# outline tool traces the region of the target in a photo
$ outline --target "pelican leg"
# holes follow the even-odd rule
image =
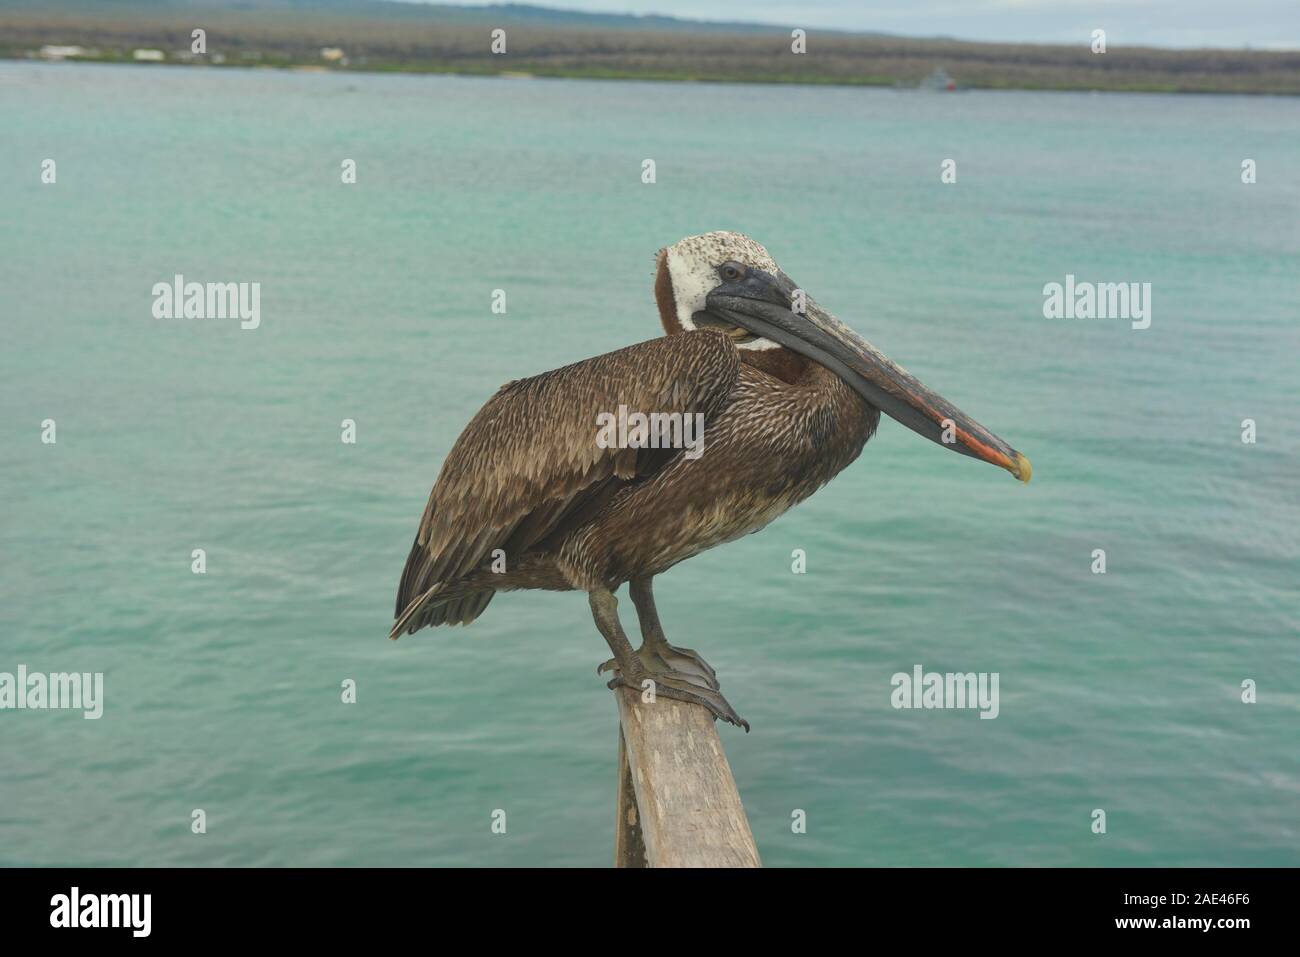
[[[599,666],[598,673],[611,669],[617,673],[608,684],[609,688],[628,687],[641,692],[647,691],[646,680],[652,682],[654,695],[703,705],[717,718],[749,730],[749,724],[740,717],[716,688],[701,684],[697,676],[676,671],[669,667],[648,667],[638,652],[634,651],[621,625],[617,612],[617,600],[609,589],[595,589],[588,594],[595,623],[614,654],[614,659]]]
[[[713,668],[694,650],[671,645],[665,637],[654,603],[650,578],[633,579],[628,586],[638,614],[643,642],[635,653],[649,672],[674,672],[683,676],[693,684],[717,691],[721,687]],[[615,670],[619,665],[617,658],[611,658],[598,667],[598,673]]]
[[[672,645],[667,640],[658,616],[652,592],[652,577],[630,580],[629,591],[638,615],[643,639],[643,647],[649,646],[652,652],[674,670],[696,675],[716,691],[721,687],[714,670],[695,650]]]

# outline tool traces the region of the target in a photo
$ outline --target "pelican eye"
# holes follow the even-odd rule
[[[747,267],[733,261],[727,261],[717,268],[720,276],[727,282],[735,282],[744,278],[747,272]]]

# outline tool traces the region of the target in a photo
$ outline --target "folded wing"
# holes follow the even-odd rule
[[[511,562],[614,484],[639,480],[663,467],[676,453],[649,454],[647,450],[602,448],[596,442],[599,413],[618,414],[621,405],[630,413],[704,413],[706,423],[726,402],[739,373],[739,352],[725,335],[715,330],[700,330],[649,341],[503,386],[472,419],[449,453],[431,493],[403,573],[397,597],[392,639],[431,624],[473,621],[493,595],[491,588],[457,589],[457,583],[490,561],[493,550],[502,548]]]

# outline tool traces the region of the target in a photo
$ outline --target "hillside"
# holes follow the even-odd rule
[[[1113,47],[1102,56],[1091,52],[1084,37],[1077,46],[997,44],[809,30],[805,55],[791,53],[789,31],[784,27],[698,22],[676,18],[589,14],[522,5],[462,7],[352,0],[0,0],[0,57],[34,57],[45,44],[86,47],[86,59],[131,62],[135,48],[161,49],[167,62],[344,70],[392,71],[745,82],[915,86],[940,66],[963,87],[1037,89],[1300,94],[1300,51],[1182,50]],[[190,32],[197,26],[207,30],[207,55],[190,57]],[[507,54],[494,56],[489,47],[491,29],[507,30]],[[323,60],[323,48],[340,48],[343,55]]]

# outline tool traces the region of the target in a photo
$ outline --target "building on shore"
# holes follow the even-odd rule
[[[39,54],[42,58],[49,60],[61,60],[86,56],[88,51],[81,46],[67,45],[46,45],[41,47]]]

